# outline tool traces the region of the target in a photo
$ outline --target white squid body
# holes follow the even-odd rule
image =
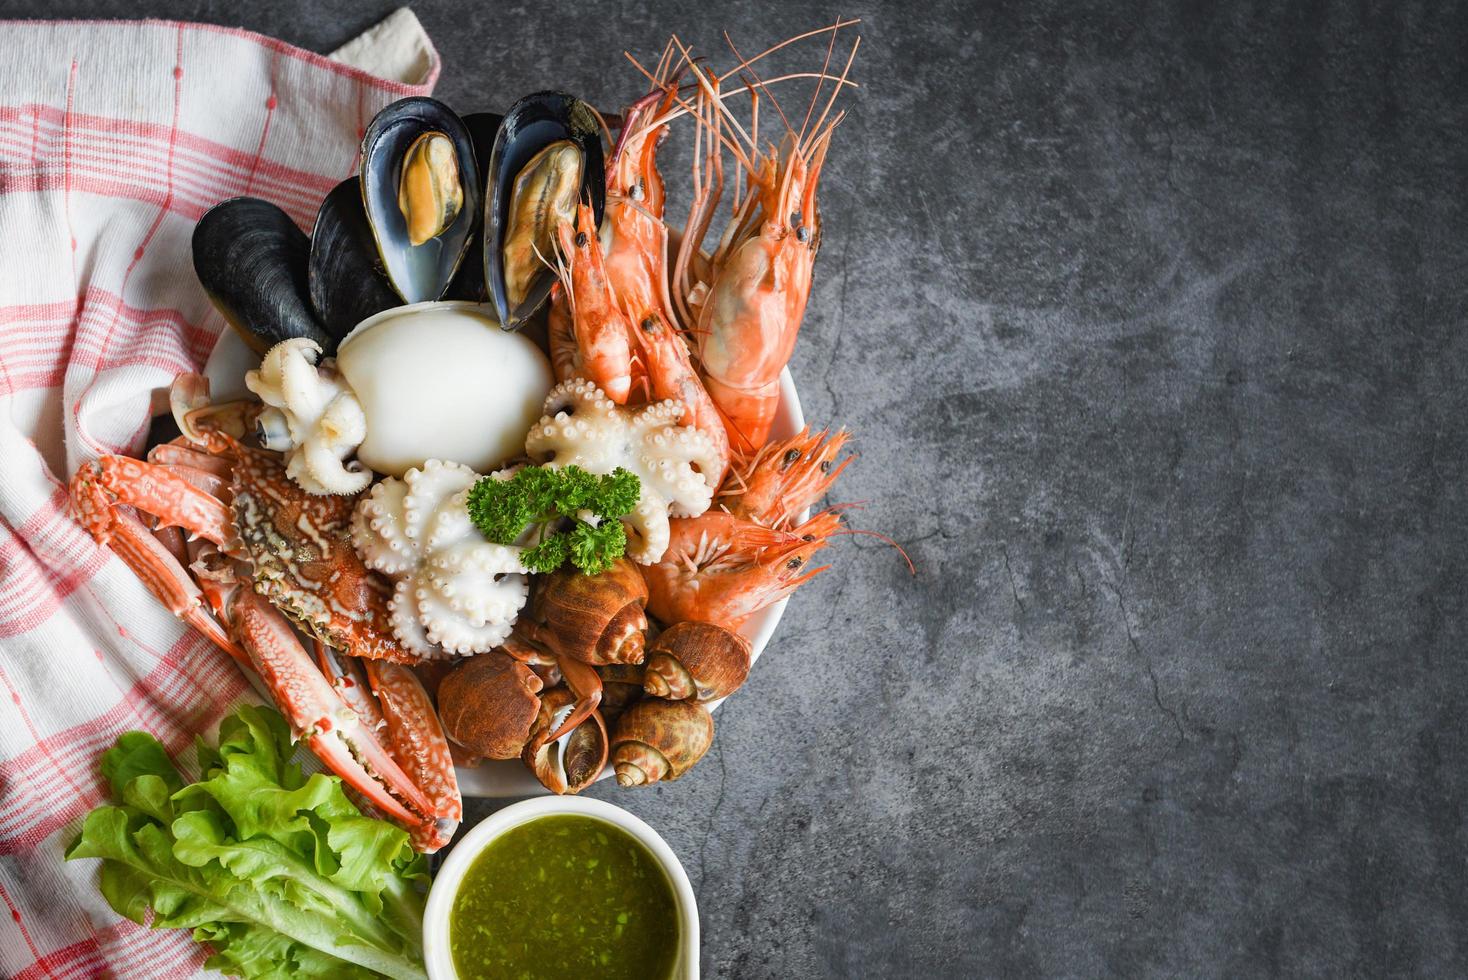
[[[715,488],[710,483],[722,464],[709,436],[695,428],[678,424],[684,412],[680,402],[672,399],[635,408],[618,407],[593,383],[586,380],[568,380],[554,387],[545,400],[545,416],[527,433],[526,451],[533,461],[555,467],[573,465],[602,476],[621,466],[639,476],[642,494],[634,511],[623,519],[633,531],[628,543],[627,557],[643,565],[660,562],[670,540],[669,517],[695,517],[707,511]]]
[[[310,339],[298,338],[281,342],[270,349],[258,370],[247,371],[245,385],[268,406],[259,418],[267,447],[284,447],[288,475],[309,494],[359,494],[372,480],[372,473],[358,462],[345,462],[366,436],[366,418],[358,399],[335,371],[315,368],[322,348]]]
[[[390,609],[394,634],[410,650],[429,658],[487,652],[505,642],[528,595],[528,571],[520,561],[520,547],[489,543],[470,521],[465,504],[468,491],[480,476],[464,464],[428,460],[421,469],[409,469],[403,477],[383,479],[357,504],[352,521],[352,543],[365,564],[396,581]]]

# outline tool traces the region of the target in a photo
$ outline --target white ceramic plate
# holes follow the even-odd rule
[[[458,768],[458,778],[461,791],[464,796],[497,798],[542,795],[549,793],[519,760],[487,760],[472,768]],[[259,366],[259,357],[247,347],[233,330],[226,329],[213,349],[204,372],[211,382],[211,392],[216,401],[245,397],[249,394],[243,382],[245,372]],[[804,417],[793,380],[787,368],[780,377],[781,400],[771,434],[772,439],[789,438],[804,426]],[[758,659],[775,632],[788,600],[782,600],[750,618],[743,631],[752,644],[752,663]],[[601,776],[608,777],[613,773],[609,765]],[[709,710],[716,710],[720,702],[713,702]]]

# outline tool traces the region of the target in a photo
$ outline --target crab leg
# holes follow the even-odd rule
[[[540,744],[557,739],[586,721],[599,706],[603,693],[601,677],[592,666],[569,657],[561,657],[542,652],[542,648],[553,649],[553,642],[543,628],[532,620],[522,617],[515,627],[514,631],[500,650],[517,661],[530,665],[553,665],[558,669],[565,684],[575,696],[575,703],[570,713],[553,732],[548,729],[536,738],[540,741],[531,746],[537,750]]]
[[[179,561],[150,529],[130,513],[116,509],[106,490],[93,478],[102,472],[94,463],[87,463],[79,470],[70,487],[74,514],[99,543],[110,547],[169,611],[195,628],[241,663],[247,663],[248,657],[201,605],[201,591]]]
[[[340,656],[319,640],[311,640],[312,646],[322,671],[330,680],[332,686],[343,702],[357,714],[359,722],[374,733],[383,732],[386,726],[381,706],[373,695],[361,662],[354,658]]]
[[[571,711],[557,728],[546,736],[546,741],[553,741],[574,730],[591,716],[599,706],[603,695],[601,679],[594,668],[587,664],[567,657],[557,659],[565,683],[575,697],[575,701]]]
[[[410,669],[396,663],[367,660],[362,662],[385,719],[391,752],[428,798],[430,805],[424,812],[430,819],[414,837],[421,850],[436,850],[452,839],[462,817],[462,804],[448,743],[435,710],[422,684]]]
[[[462,816],[462,805],[448,744],[428,694],[414,673],[399,665],[341,656],[316,640],[314,646],[318,662],[340,697],[373,732],[385,733],[387,750],[430,800],[430,821],[421,824],[415,834],[415,844],[424,850],[436,850],[451,839]]]
[[[230,479],[230,466],[227,460],[193,448],[175,443],[163,443],[152,448],[148,454],[149,461],[163,465],[175,466],[182,465],[211,474],[222,480]]]
[[[71,485],[73,508],[80,522],[101,544],[109,544],[109,530],[117,524],[116,505],[125,504],[156,517],[160,526],[176,526],[193,535],[223,546],[231,525],[228,508],[217,498],[200,489],[165,466],[120,456],[108,455],[84,464],[73,478]]]
[[[349,709],[305,651],[281,613],[251,590],[241,589],[233,608],[233,622],[253,665],[270,690],[297,737],[304,740],[325,765],[344,780],[373,805],[410,828],[419,827],[432,810],[428,799]]]

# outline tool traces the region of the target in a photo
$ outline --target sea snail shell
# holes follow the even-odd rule
[[[541,708],[541,679],[526,666],[499,652],[492,652],[465,659],[444,678],[439,686],[438,705],[440,719],[448,736],[462,746],[483,757],[495,759],[512,759],[520,756]]]
[[[613,737],[611,758],[619,785],[627,787],[677,779],[701,759],[712,743],[714,728],[712,717],[703,706],[691,701],[672,701],[660,699],[643,699],[626,710],[617,723]]]
[[[750,668],[751,648],[749,642],[741,635],[717,624],[687,621],[673,625],[659,636],[647,653],[644,689],[648,695],[673,700],[713,701],[733,693],[746,680]]]
[[[647,586],[639,570],[628,560],[620,559],[607,571],[597,575],[584,575],[569,565],[541,579],[533,600],[533,616],[540,626],[535,638],[545,643],[559,656],[568,657],[596,666],[615,663],[639,663],[643,660],[647,622],[644,610],[648,597]]]

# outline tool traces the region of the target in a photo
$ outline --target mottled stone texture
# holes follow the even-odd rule
[[[901,540],[918,567],[917,577],[879,540],[848,536],[829,550],[835,568],[802,590],[747,686],[721,713],[711,756],[678,784],[644,791],[594,790],[650,820],[680,853],[699,892],[707,974],[751,977],[1441,975],[1468,973],[1465,843],[1465,463],[1468,96],[1465,7],[1419,3],[1169,5],[1016,3],[865,4],[858,95],[835,143],[822,194],[825,243],[793,370],[810,418],[853,428],[860,451],[837,496],[868,502],[853,521]],[[424,2],[415,6],[445,58],[441,95],[463,108],[497,108],[528,89],[563,85],[610,106],[639,90],[622,48],[648,55],[670,30],[714,54],[725,26],[751,47],[831,17],[825,4],[724,2],[634,12],[612,5]],[[389,10],[388,4],[53,2],[2,5],[46,15],[173,15],[236,23],[326,50]]]

